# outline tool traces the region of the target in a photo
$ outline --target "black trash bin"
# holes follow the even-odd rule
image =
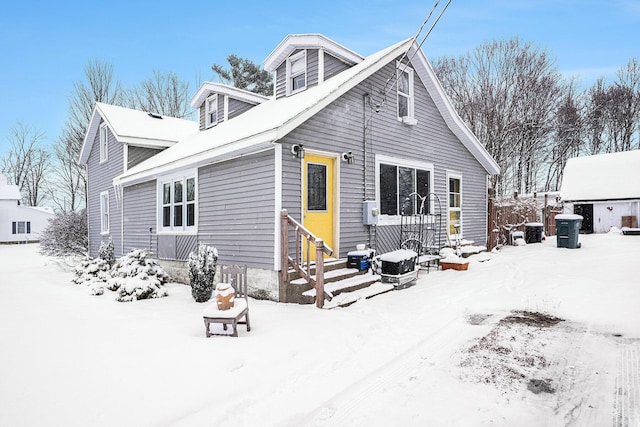
[[[525,223],[525,241],[527,244],[532,243],[542,243],[542,237],[544,225],[542,223],[534,222],[532,223]]]
[[[578,240],[579,236],[579,232],[582,224],[583,217],[575,214],[560,214],[555,217],[556,225],[557,243],[557,247],[563,247],[572,249],[579,248],[581,245]]]

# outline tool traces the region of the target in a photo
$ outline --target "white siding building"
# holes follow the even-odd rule
[[[0,175],[0,243],[13,243],[39,241],[41,231],[48,225],[49,219],[53,218],[54,214],[50,208],[30,207],[20,205],[21,195],[18,186],[7,184],[6,177]]]

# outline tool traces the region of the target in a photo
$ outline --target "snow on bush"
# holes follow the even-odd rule
[[[88,237],[86,211],[83,210],[79,212],[67,212],[57,213],[53,219],[49,220],[49,224],[43,231],[40,236],[40,250],[44,255],[55,256],[61,256],[73,254],[86,254],[88,246]]]
[[[142,249],[137,249],[119,258],[111,270],[111,278],[107,280],[107,288],[117,292],[117,300],[123,302],[143,299],[163,297],[169,295],[163,285],[170,279],[168,275],[157,262],[155,259],[151,258],[148,252]]]
[[[192,289],[192,295],[196,302],[206,302],[211,298],[213,290],[213,283],[216,271],[216,267],[218,256],[217,249],[214,247],[200,244],[197,252],[190,252],[188,259],[188,265],[190,282]]]
[[[104,291],[104,286],[107,280],[111,277],[110,273],[111,267],[106,261],[100,258],[93,259],[89,257],[84,257],[76,267],[74,271],[75,276],[72,280],[73,283],[89,286],[91,295],[102,295]]]
[[[114,245],[111,237],[109,237],[109,241],[105,243],[104,241],[101,242],[100,247],[98,253],[99,258],[100,258],[107,262],[110,268],[115,264]]]

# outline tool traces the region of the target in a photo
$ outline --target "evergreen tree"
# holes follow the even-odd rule
[[[225,69],[223,65],[217,64],[212,65],[212,69],[218,76],[223,83],[232,85],[237,88],[247,90],[262,95],[269,96],[273,94],[273,79],[271,74],[250,60],[245,58],[241,58],[234,54],[230,54],[227,58],[231,69]]]

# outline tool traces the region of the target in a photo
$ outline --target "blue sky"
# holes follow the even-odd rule
[[[116,78],[129,88],[152,76],[153,70],[174,72],[190,85],[191,94],[195,93],[199,82],[216,79],[210,67],[213,63],[225,64],[227,55],[235,53],[260,64],[286,35],[292,33],[321,33],[363,55],[371,54],[407,37],[413,36],[433,6],[434,1],[330,0],[319,2],[259,1],[121,1],[45,1],[24,0],[9,2],[3,6],[0,20],[0,158],[7,151],[9,130],[19,121],[46,133],[46,141],[56,141],[66,119],[68,98],[73,89],[73,81],[82,79],[84,67],[90,59],[112,62]],[[577,76],[586,87],[602,76],[613,82],[616,72],[632,58],[640,58],[640,0],[526,0],[453,0],[423,46],[428,59],[434,59],[443,55],[460,55],[487,41],[507,39],[514,36],[545,49],[555,58],[559,70],[567,76]],[[442,0],[439,9],[447,2]]]

